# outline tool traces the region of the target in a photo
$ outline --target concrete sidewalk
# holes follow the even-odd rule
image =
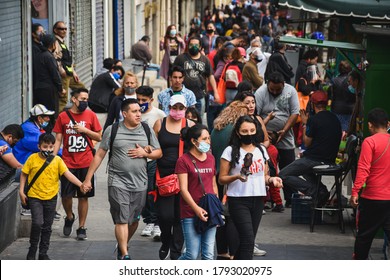
[[[264,257],[255,257],[255,259],[270,260],[351,260],[354,242],[353,220],[351,216],[352,209],[345,209],[344,214],[346,225],[345,234],[340,233],[338,224],[328,224],[316,225],[312,234],[309,230],[309,224],[291,224],[291,208],[286,208],[285,213],[268,212],[263,216],[256,239],[261,249],[268,251]],[[64,220],[54,221],[50,248],[48,253],[51,258],[57,260],[113,260],[116,256],[115,248],[116,242],[114,234],[114,226],[109,211],[109,205],[107,195],[107,176],[106,172],[107,156],[97,171],[97,186],[95,198],[90,199],[89,211],[86,225],[87,229],[88,240],[80,241],[75,240],[78,220],[74,222],[72,237],[63,237],[62,231]],[[140,234],[145,225],[141,221],[138,229],[130,243],[129,253],[134,260],[158,260],[158,253],[161,243],[154,241],[149,237],[141,237]],[[25,260],[29,246],[29,238],[19,238],[3,251],[0,255],[0,260]],[[375,239],[371,251],[371,258],[377,260],[383,259],[382,249],[383,239]],[[104,124],[105,114],[98,114],[100,122]],[[74,213],[77,213],[77,201],[74,199]],[[64,215],[63,209],[59,212]]]

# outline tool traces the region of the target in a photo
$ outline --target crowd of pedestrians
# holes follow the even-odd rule
[[[339,76],[331,79],[320,75],[317,67],[318,53],[314,48],[306,50],[295,74],[286,57],[287,45],[280,42],[277,37],[284,34],[300,37],[301,33],[286,25],[269,1],[247,1],[241,5],[233,1],[222,10],[205,8],[202,19],[197,12],[191,22],[190,34],[180,34],[176,25],[169,25],[160,43],[160,50],[164,52],[161,65],[150,65],[152,59],[148,36],[144,36],[132,48],[132,56],[154,70],[167,81],[168,88],[160,92],[157,97],[159,108],[153,107],[154,91],[150,86],[140,86],[135,72],[125,71],[120,62],[107,57],[104,61],[105,71],[95,76],[90,91],[83,85],[73,67],[72,57],[65,43],[68,27],[61,20],[53,25],[53,35],[45,34],[41,25],[33,24],[34,102],[29,119],[21,125],[8,125],[1,133],[0,143],[1,167],[18,168],[21,183],[20,196],[23,206],[30,205],[33,222],[27,259],[34,259],[39,246],[39,259],[49,259],[48,253],[52,222],[58,209],[57,196],[61,196],[62,205],[65,211],[63,236],[72,236],[74,221],[78,219],[77,240],[87,240],[87,219],[90,200],[95,194],[96,184],[94,174],[108,152],[108,197],[117,245],[117,259],[131,259],[128,244],[137,229],[141,216],[146,226],[140,233],[162,242],[158,254],[160,259],[252,259],[254,255],[266,255],[265,251],[258,248],[255,239],[266,204],[271,206],[273,212],[283,212],[285,207],[290,207],[293,192],[313,196],[316,180],[310,168],[321,163],[334,163],[342,139],[356,131],[357,100],[362,97],[363,82],[358,72],[353,72],[346,61],[339,62]],[[375,163],[389,158],[386,130],[388,121],[386,113],[378,109],[369,114],[369,127],[374,136],[364,142],[351,204],[360,208],[358,193],[365,181],[367,186],[362,195],[364,201],[355,250],[355,258],[366,258],[372,236],[382,226],[390,234],[390,214],[388,210],[379,213],[374,207],[387,207],[390,192]],[[224,225],[199,233],[195,230],[194,219],[209,220],[208,212],[198,205],[203,192],[217,195],[224,206]],[[181,190],[168,196],[159,192],[155,183],[160,178],[175,178]],[[330,194],[325,185],[320,185],[320,204],[325,205]],[[96,113],[107,113],[107,120],[103,126],[99,122]],[[73,198],[78,198],[77,215],[73,212]],[[304,151],[297,160],[295,150],[299,145]],[[327,92],[322,87],[326,78],[329,85]],[[27,193],[24,188],[25,182],[31,185]],[[379,217],[375,222],[370,220],[371,215]],[[98,151],[93,147],[100,141]],[[206,117],[208,125],[201,125]],[[214,256],[215,243],[218,256]]]

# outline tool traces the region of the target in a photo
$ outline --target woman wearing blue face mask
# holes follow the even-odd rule
[[[356,102],[356,97],[355,90],[352,84],[348,84],[349,74],[352,69],[348,61],[344,60],[340,62],[338,67],[339,75],[331,80],[331,84],[327,92],[331,103],[331,112],[335,113],[341,124],[342,129],[343,133],[343,138],[345,137],[349,128],[350,121],[354,106]]]
[[[362,130],[363,113],[363,79],[361,75],[357,71],[353,70],[348,75],[348,89],[349,93],[355,97],[355,102],[350,121],[347,135],[356,134]]]
[[[190,148],[188,153],[179,158],[176,165],[175,172],[178,176],[180,184],[181,195],[180,204],[180,214],[186,250],[184,254],[178,259],[183,260],[197,260],[200,251],[202,260],[210,260],[214,259],[214,248],[216,231],[216,227],[210,228],[203,233],[199,233],[195,230],[194,221],[195,216],[199,217],[202,221],[207,221],[208,217],[207,211],[197,205],[203,195],[203,190],[202,183],[206,193],[218,194],[216,179],[215,161],[214,157],[210,152],[210,136],[206,127],[200,124],[196,124],[190,128],[183,128],[180,135]],[[202,181],[200,183],[199,175]]]
[[[182,53],[185,49],[185,42],[177,33],[176,25],[172,24],[167,27],[165,35],[160,41],[160,51],[165,51],[159,72],[160,76],[167,80],[169,88],[168,72],[174,61],[177,56]]]

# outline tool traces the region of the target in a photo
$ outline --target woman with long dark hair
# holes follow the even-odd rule
[[[219,183],[228,185],[227,193],[229,205],[229,211],[232,219],[239,233],[240,244],[234,258],[237,259],[248,260],[253,259],[253,250],[255,243],[255,238],[261,219],[264,206],[264,198],[266,195],[266,185],[273,187],[282,187],[282,180],[277,177],[270,177],[267,162],[269,158],[265,147],[260,145],[264,136],[261,129],[259,129],[254,119],[249,116],[242,116],[237,121],[231,136],[229,145],[224,151],[221,157],[220,168]]]
[[[207,211],[198,205],[199,202],[204,193],[218,194],[215,171],[215,160],[213,155],[209,153],[210,147],[210,135],[205,125],[197,124],[189,128],[182,128],[181,133],[182,137],[189,148],[189,152],[180,157],[177,162],[175,171],[178,175],[181,193],[180,206],[180,213],[183,232],[186,250],[184,254],[178,259],[183,260],[197,260],[200,251],[202,260],[210,260],[214,259],[214,249],[216,230],[216,226],[208,229],[202,233],[198,233],[195,228],[194,221],[196,216],[203,221],[207,221],[208,217]]]
[[[168,76],[168,72],[176,57],[180,54],[185,50],[185,42],[177,33],[176,25],[172,24],[167,27],[164,37],[160,41],[160,51],[164,50],[165,51],[161,65],[160,70],[160,76],[167,80],[169,84]]]

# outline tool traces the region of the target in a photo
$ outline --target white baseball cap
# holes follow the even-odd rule
[[[30,115],[32,116],[49,115],[53,115],[56,113],[53,111],[51,111],[47,109],[44,105],[40,104],[36,104],[30,111]]]
[[[186,101],[183,95],[181,94],[174,94],[176,95],[172,95],[170,99],[170,106],[173,106],[178,103],[183,104],[186,108],[187,106]]]

